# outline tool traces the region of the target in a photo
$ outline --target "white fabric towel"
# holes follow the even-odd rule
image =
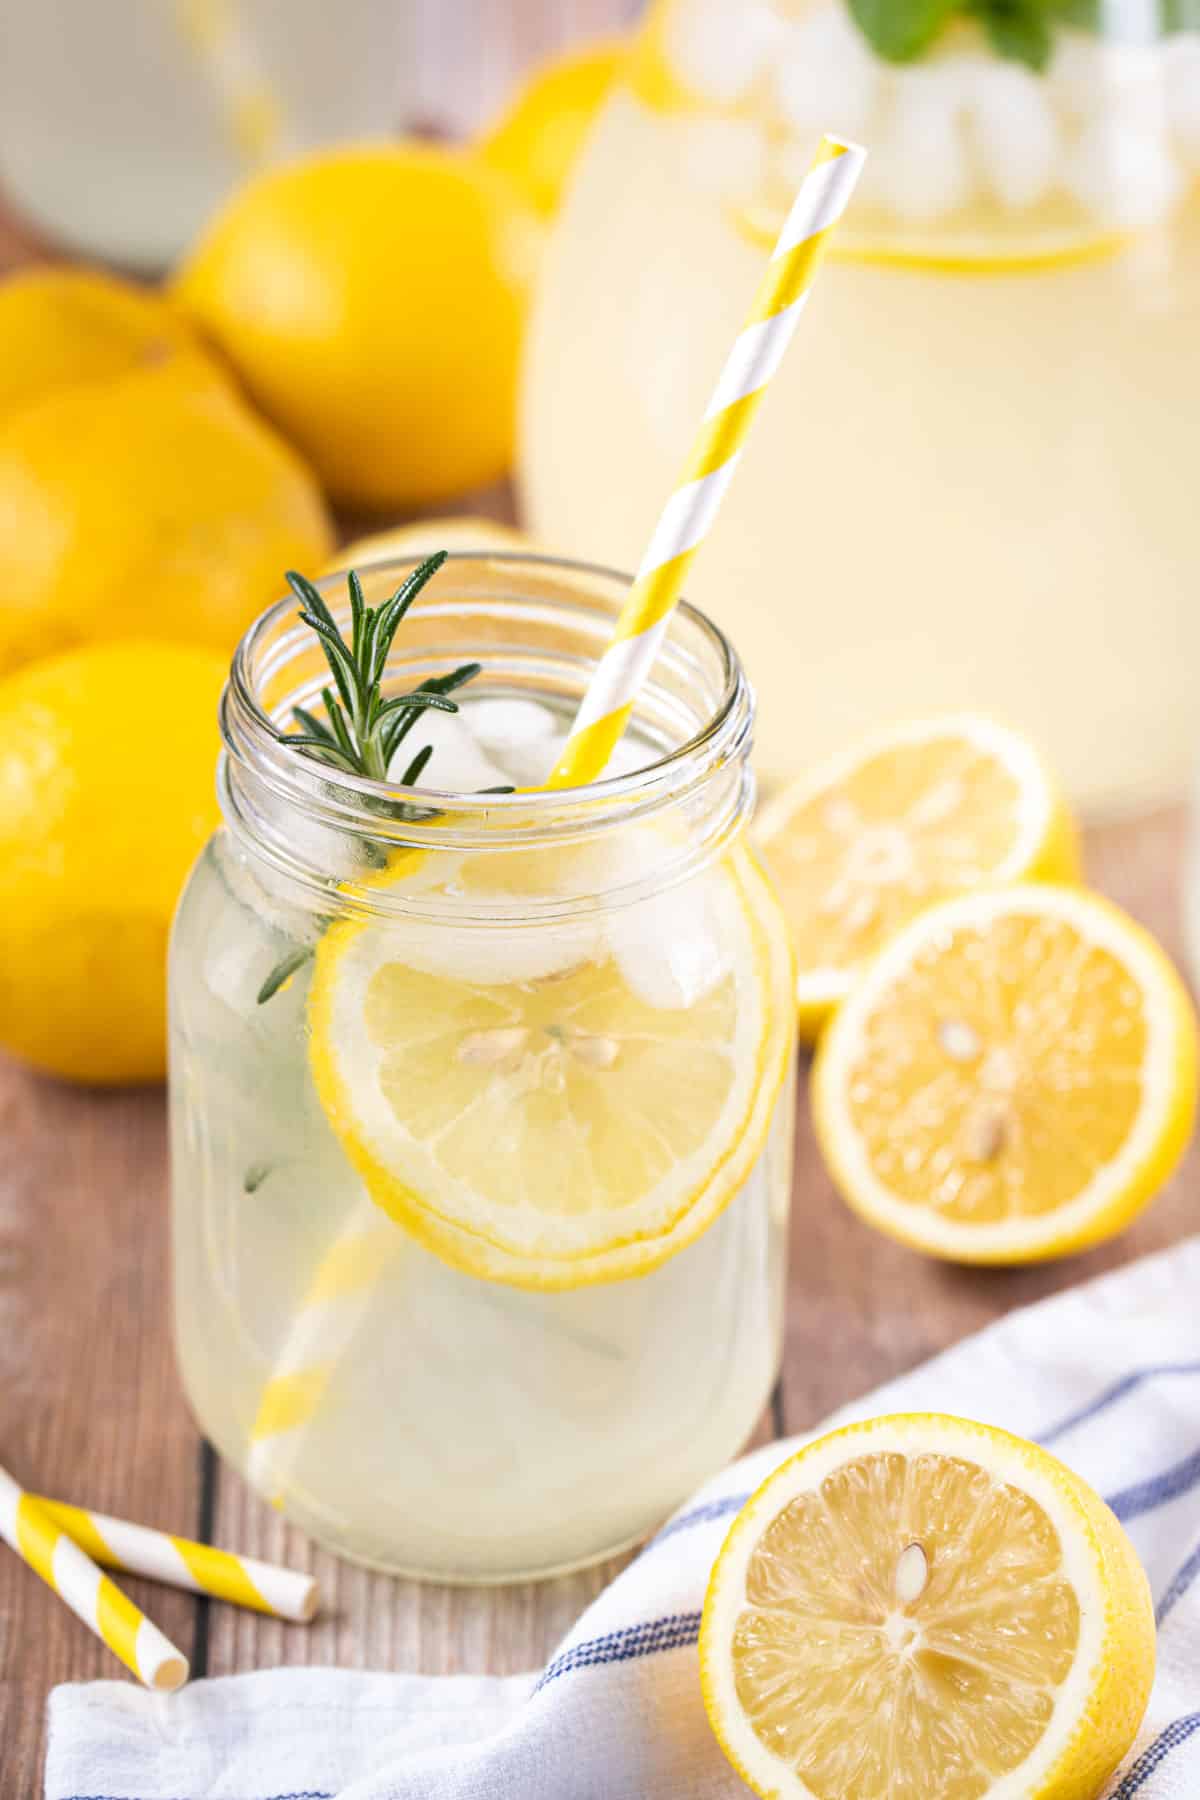
[[[173,1697],[154,1696],[121,1681],[62,1686],[51,1695],[46,1800],[646,1800],[734,1800],[747,1792],[716,1749],[700,1703],[695,1642],[706,1577],[730,1520],[748,1491],[802,1440],[772,1445],[739,1461],[697,1494],[586,1612],[543,1670],[509,1679],[287,1669],[195,1683]],[[835,1422],[897,1410],[934,1409],[981,1418],[1043,1442],[1075,1467],[1107,1498],[1127,1527],[1149,1571],[1160,1623],[1159,1674],[1139,1740],[1109,1790],[1112,1800],[1175,1800],[1200,1795],[1200,1237],[1172,1250],[1017,1313],[836,1415]]]

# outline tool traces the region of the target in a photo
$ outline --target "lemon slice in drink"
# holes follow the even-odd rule
[[[702,1688],[709,1719],[729,1759],[757,1793],[775,1800],[1016,1800],[1092,1800],[1133,1742],[1155,1672],[1154,1623],[1148,1583],[1122,1527],[1102,1500],[1058,1459],[1018,1437],[961,1419],[915,1414],[881,1418],[831,1433],[808,1446],[769,1477],[736,1518],[710,1578],[700,1637]]]
[[[331,928],[318,948],[310,999],[311,1064],[317,1092],[343,1148],[377,1202],[443,1258],[481,1277],[534,1287],[569,1287],[641,1273],[689,1243],[735,1195],[761,1149],[790,1050],[790,1024],[782,1018],[789,966],[785,927],[764,880],[742,854],[710,872],[723,918],[725,959],[710,986],[689,1007],[653,1007],[630,986],[603,940],[579,940],[579,957],[540,974],[506,978],[503,938],[498,939],[494,974],[471,957],[469,979],[454,973],[447,955],[433,960],[403,923],[346,921]]]
[[[872,735],[793,783],[767,807],[756,832],[771,869],[795,939],[799,969],[797,987],[801,1032],[812,1037],[888,937],[929,905],[966,889],[1028,879],[1063,881],[1078,879],[1079,860],[1076,830],[1044,761],[1023,737],[1002,725],[975,715],[950,715],[899,725]]]
[[[1173,1171],[1190,1136],[1196,1107],[1197,1029],[1192,1005],[1177,973],[1155,941],[1115,906],[1084,890],[1031,884],[949,900],[912,923],[889,944],[836,1015],[817,1054],[812,1090],[815,1125],[824,1157],[843,1196],[873,1225],[920,1250],[960,1261],[1018,1263],[1070,1253],[1111,1236],[1135,1218]]]

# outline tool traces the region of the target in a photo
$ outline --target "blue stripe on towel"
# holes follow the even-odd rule
[[[1200,1484],[1200,1450],[1196,1450],[1182,1461],[1158,1474],[1107,1497],[1108,1503],[1118,1518],[1125,1522],[1165,1504],[1189,1492]]]
[[[670,1615],[617,1630],[582,1642],[568,1649],[551,1661],[537,1683],[534,1692],[538,1692],[562,1675],[580,1667],[589,1667],[633,1660],[693,1644],[698,1638],[701,1615],[698,1610]]]
[[[1200,1374],[1200,1361],[1155,1364],[1132,1372],[1121,1378],[1090,1402],[1065,1417],[1047,1431],[1039,1435],[1037,1442],[1047,1446],[1110,1407],[1147,1382],[1158,1378]]]
[[[1180,1717],[1167,1726],[1134,1763],[1120,1784],[1113,1792],[1111,1800],[1128,1800],[1140,1790],[1174,1749],[1191,1737],[1200,1727],[1200,1711]]]
[[[749,1493],[740,1493],[703,1504],[670,1520],[645,1546],[646,1550],[652,1549],[678,1532],[699,1524],[727,1517],[739,1511],[749,1498]]]
[[[1200,1574],[1200,1544],[1198,1544],[1169,1582],[1156,1609],[1156,1624],[1161,1627],[1167,1616]]]

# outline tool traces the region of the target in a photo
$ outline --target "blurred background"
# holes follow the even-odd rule
[[[161,1069],[161,941],[183,871],[213,823],[214,700],[236,639],[296,567],[314,576],[373,555],[519,541],[629,569],[638,559],[803,170],[826,128],[869,146],[867,176],[697,572],[691,593],[734,638],[759,693],[758,764],[768,789],[878,722],[949,707],[992,711],[1032,733],[1089,817],[1135,814],[1178,797],[1197,749],[1191,671],[1200,661],[1194,495],[1200,427],[1200,16],[1183,0],[618,0],[70,0],[3,0],[0,30],[0,896],[10,935],[0,966],[0,1043],[57,1072],[129,1080]],[[110,1019],[84,1033],[77,997],[112,962],[115,918],[146,969],[146,1030],[114,1061]],[[147,868],[145,947],[130,917],[130,868]]]

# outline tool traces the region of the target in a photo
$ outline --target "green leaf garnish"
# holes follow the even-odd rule
[[[317,635],[335,684],[322,690],[325,720],[300,706],[292,709],[302,731],[284,736],[283,741],[332,766],[374,780],[385,781],[395,746],[425,709],[457,712],[457,704],[446,695],[480,671],[478,664],[464,665],[449,675],[430,679],[409,693],[383,700],[382,684],[395,635],[407,611],[423,587],[446,560],[446,551],[437,552],[414,569],[390,598],[377,609],[366,605],[358,573],[348,573],[352,638],[347,644],[317,585],[295,571],[287,572],[287,582],[301,603],[300,617]]]
[[[313,946],[302,946],[287,953],[272,969],[259,988],[256,999],[259,1005],[266,1004],[315,954]]]
[[[1048,65],[1052,50],[1050,11],[1044,0],[973,0],[972,8],[982,23],[993,49],[1003,58],[1020,62],[1040,73]]]
[[[901,63],[915,60],[927,50],[958,8],[959,0],[849,0],[850,10],[860,29],[878,55],[888,61]]]
[[[300,619],[316,633],[334,682],[321,690],[325,718],[299,705],[291,709],[300,731],[277,734],[281,743],[329,766],[374,780],[385,781],[397,748],[425,711],[457,712],[459,706],[448,696],[482,672],[479,662],[466,663],[440,676],[431,677],[409,692],[383,699],[382,686],[397,630],[418,593],[448,558],[441,550],[419,564],[381,607],[367,606],[358,574],[351,570],[347,576],[351,615],[351,639],[347,643],[318,587],[304,576],[290,570],[285,578],[301,604]],[[316,953],[311,945],[292,949],[272,968],[258,991],[257,1004],[269,1002]],[[400,822],[426,822],[439,816],[437,810],[366,796],[363,805]],[[433,745],[425,745],[409,762],[397,785],[415,786],[434,754]],[[378,867],[384,865],[374,845],[363,840],[363,858]],[[482,790],[489,794],[512,793],[511,785]]]
[[[1016,61],[1039,73],[1045,70],[1052,56],[1055,29],[1064,25],[1091,32],[1103,30],[1105,17],[1102,0],[848,0],[850,13],[877,55],[889,62],[906,63],[923,56],[954,18],[974,18],[982,27],[994,51],[1005,60]],[[1163,0],[1158,22],[1163,35],[1200,28],[1200,0]]]

